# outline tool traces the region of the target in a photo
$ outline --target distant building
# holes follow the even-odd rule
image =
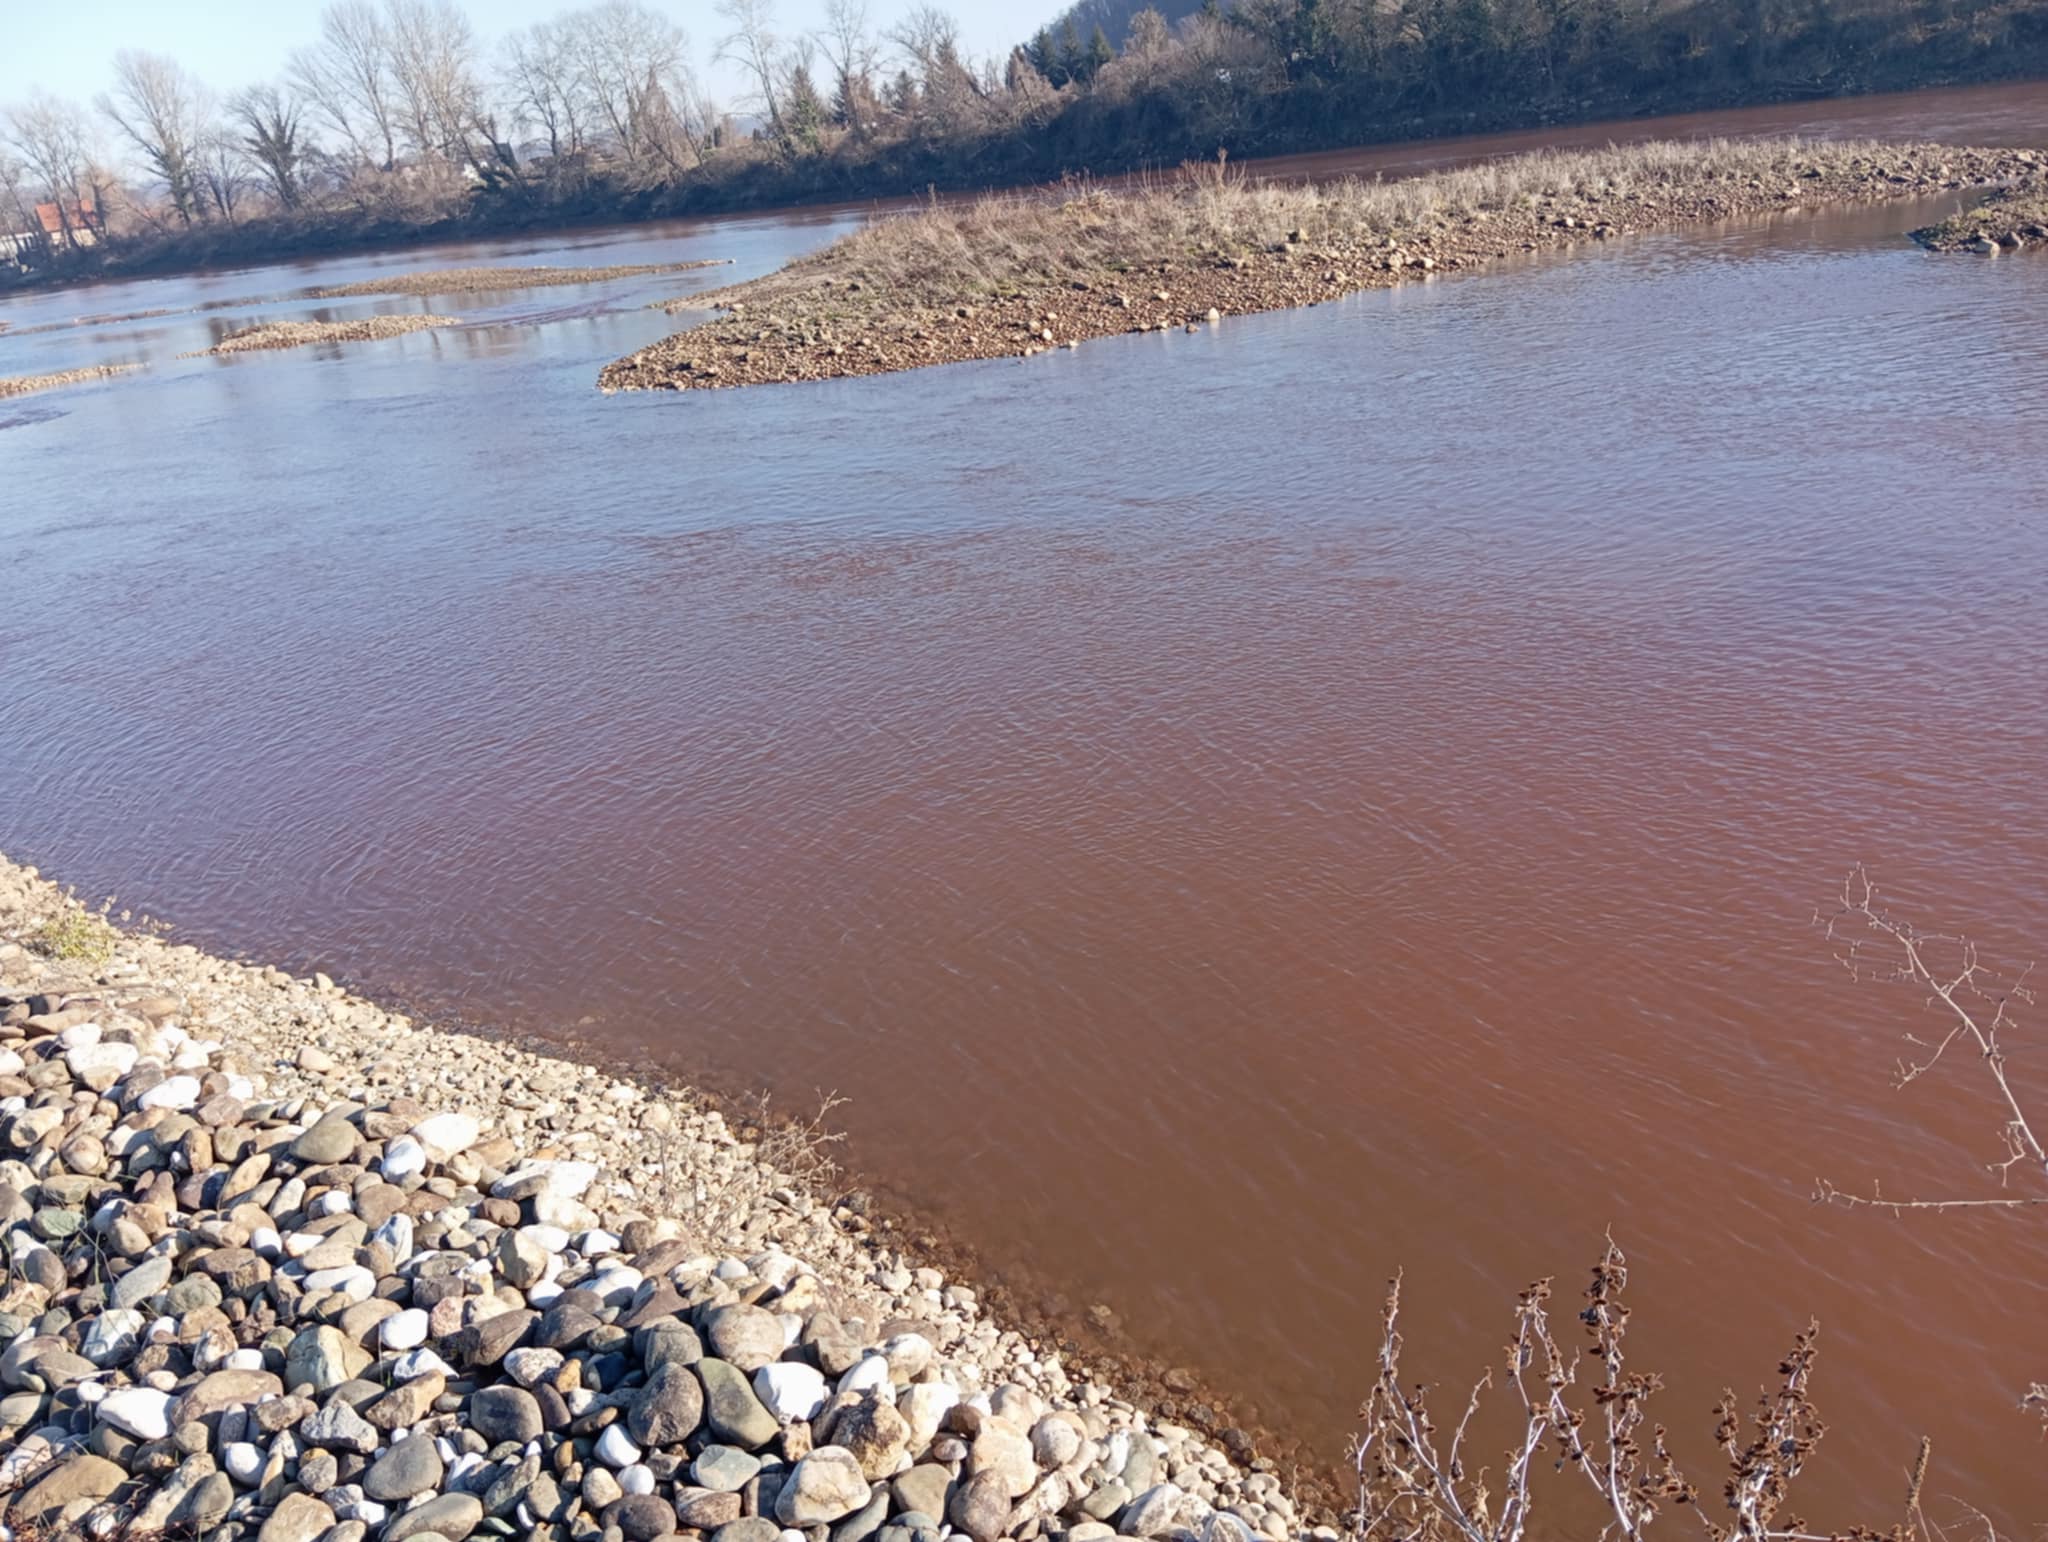
[[[92,201],[80,200],[64,205],[54,202],[36,204],[34,212],[44,234],[53,241],[61,240],[68,224],[73,239],[80,244],[92,244],[104,230],[96,205]]]

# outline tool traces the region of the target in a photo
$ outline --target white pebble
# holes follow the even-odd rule
[[[414,1245],[414,1222],[411,1216],[401,1212],[392,1214],[370,1234],[370,1239],[388,1248],[395,1263],[403,1263],[411,1257]]]
[[[409,1381],[431,1374],[452,1377],[455,1373],[452,1367],[431,1349],[419,1348],[404,1354],[393,1364],[393,1376],[400,1381]]]
[[[167,1078],[143,1094],[136,1105],[142,1109],[167,1109],[177,1111],[188,1110],[198,1103],[201,1092],[201,1081],[196,1077],[185,1074]]]
[[[421,1309],[410,1307],[384,1320],[379,1326],[380,1342],[386,1350],[400,1352],[417,1348],[426,1341],[430,1331],[430,1314]]]
[[[596,1454],[600,1460],[613,1469],[623,1469],[640,1461],[641,1452],[628,1437],[622,1426],[614,1424],[607,1427],[597,1443]]]
[[[811,1420],[824,1405],[830,1395],[823,1375],[811,1366],[795,1362],[781,1361],[762,1366],[754,1372],[753,1387],[765,1407],[782,1423]]]
[[[423,1173],[428,1163],[428,1152],[418,1141],[409,1136],[401,1136],[388,1143],[380,1165],[381,1176],[388,1182],[399,1183],[405,1179]]]
[[[641,1495],[653,1493],[657,1482],[650,1468],[636,1462],[620,1470],[616,1476],[623,1492],[630,1495]]]
[[[608,1304],[620,1306],[626,1305],[645,1278],[637,1271],[625,1266],[616,1266],[601,1271],[583,1286]]]
[[[851,1367],[839,1380],[835,1389],[838,1393],[859,1392],[871,1389],[887,1389],[890,1384],[888,1362],[879,1355],[868,1355]]]
[[[465,1151],[476,1142],[480,1134],[479,1122],[472,1116],[460,1113],[442,1113],[425,1118],[413,1127],[410,1136],[435,1161],[445,1161]]]
[[[232,1480],[244,1487],[253,1486],[262,1472],[265,1458],[262,1448],[247,1442],[233,1442],[224,1447],[222,1453],[222,1466]]]
[[[307,1293],[338,1292],[357,1302],[367,1300],[375,1291],[376,1277],[370,1269],[359,1265],[343,1265],[335,1268],[315,1271],[307,1275],[303,1283]]]

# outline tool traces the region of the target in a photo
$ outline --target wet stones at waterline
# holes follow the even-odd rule
[[[426,1031],[335,988],[122,934],[89,968],[33,947],[36,920],[65,902],[35,874],[0,861],[0,1526],[47,1537],[171,1533],[263,1542],[454,1542],[473,1537],[558,1542],[656,1542],[671,1535],[741,1542],[918,1542],[1133,1537],[1279,1542],[1304,1531],[1276,1475],[1234,1463],[1191,1431],[1157,1422],[982,1315],[975,1294],[878,1246],[860,1217],[811,1198],[710,1114],[581,1067],[487,1041]]]

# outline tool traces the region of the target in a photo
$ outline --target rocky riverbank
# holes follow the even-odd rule
[[[2037,177],[2027,182],[1995,190],[1977,205],[1933,225],[1912,231],[1912,239],[1931,250],[1989,255],[2013,251],[2048,240],[2048,181]]]
[[[251,351],[293,348],[325,343],[377,340],[421,330],[456,325],[460,318],[431,315],[376,316],[343,322],[273,322],[260,324],[229,333],[210,348],[191,352],[180,357],[219,356]]]
[[[535,267],[473,267],[416,272],[311,290],[313,299],[361,296],[414,296],[505,291],[539,287],[594,284],[627,277],[696,270],[731,264],[729,259],[709,259],[680,262],[585,268]]]
[[[1231,1458],[1188,1429],[1159,1421],[987,1314],[973,1289],[903,1256],[854,1208],[819,1198],[801,1180],[802,1144],[749,1144],[701,1102],[502,1042],[424,1027],[327,980],[226,961],[86,912],[35,872],[0,860],[0,1513],[13,1538],[177,1534],[270,1542],[461,1542],[471,1536],[549,1542],[938,1542],[938,1538],[1235,1542],[1300,1537],[1307,1529],[1269,1463]]]
[[[714,306],[721,316],[609,365],[599,375],[604,390],[700,389],[869,375],[977,359],[1028,356],[1113,334],[1203,328],[1238,314],[1302,306],[1533,253],[1657,229],[1841,203],[1915,197],[2035,177],[2044,159],[2035,152],[1784,140],[1647,144],[1585,153],[1538,153],[1437,176],[1391,183],[1282,186],[1231,178],[1219,167],[1190,168],[1170,185],[1132,191],[1062,189],[886,218],[772,275],[669,304],[672,311]]]
[[[36,375],[0,378],[0,400],[76,384],[80,384],[134,372],[143,368],[138,364],[115,364],[94,366]]]

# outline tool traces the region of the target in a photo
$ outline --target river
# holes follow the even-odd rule
[[[549,1037],[605,1062],[770,1089],[789,1107],[836,1090],[855,1168],[1036,1302],[1111,1308],[1125,1342],[1195,1371],[1282,1438],[1334,1459],[1372,1372],[1383,1280],[1405,1267],[1411,1364],[1455,1401],[1504,1340],[1516,1290],[1551,1273],[1569,1304],[1610,1227],[1632,1258],[1636,1356],[1668,1377],[1661,1418],[1712,1496],[1711,1405],[1724,1383],[1751,1396],[1809,1315],[1824,1323],[1815,1395],[1832,1424],[1799,1505],[1814,1522],[1888,1524],[1919,1434],[1935,1438],[1937,1519],[1967,1498],[2010,1527],[2048,1517],[2038,1424],[2015,1405],[2048,1370],[2048,1231],[2026,1213],[1881,1214],[1813,1204],[1816,1180],[1901,1195],[1989,1195],[1999,1119],[1976,1063],[1894,1091],[1904,1033],[1935,1027],[1910,989],[1850,979],[1813,920],[1859,861],[1914,918],[1971,932],[2006,967],[2048,952],[2047,258],[1932,259],[1900,236],[1954,200],[1631,238],[1582,254],[1034,359],[797,388],[601,397],[596,369],[673,327],[647,300],[767,269],[849,227],[859,211],[641,227],[114,285],[8,301],[0,376],[126,360],[145,374],[0,404],[0,848],[219,945]],[[458,262],[629,263],[705,257],[735,268],[442,302],[464,326],[331,350],[180,360],[247,319],[420,310],[420,300],[305,301],[305,287]],[[1803,106],[1798,127],[2048,145],[2048,86]],[[2048,1017],[2014,1038],[2019,1089],[2048,1117]],[[1495,153],[1489,141],[1356,156],[1365,171]],[[1786,128],[1770,109],[1683,123],[1683,133]],[[73,316],[162,309],[181,315],[29,331]]]

